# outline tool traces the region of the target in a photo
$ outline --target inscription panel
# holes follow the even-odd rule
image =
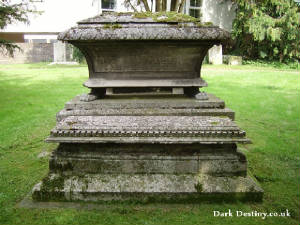
[[[93,70],[90,75],[95,78],[116,79],[116,74],[119,79],[123,79],[154,78],[157,74],[157,78],[165,79],[172,78],[194,78],[200,76],[200,69],[203,57],[203,47],[188,45],[188,46],[165,43],[127,43],[125,44],[121,42],[119,43],[115,43],[99,44],[85,47],[88,51],[92,60]]]

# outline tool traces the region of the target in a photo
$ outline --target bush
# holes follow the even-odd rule
[[[83,54],[77,47],[73,46],[73,59],[78,62],[81,63],[85,63],[86,61],[85,56]]]
[[[236,41],[234,52],[252,59],[257,59],[278,60],[281,62],[296,61],[300,61],[300,25],[300,9],[293,0],[254,0],[250,1],[246,0],[233,0],[237,5],[237,10],[236,17],[233,23],[233,36]]]
[[[243,60],[243,65],[251,65],[261,67],[267,67],[281,69],[300,69],[300,63],[298,62],[292,62],[282,63],[278,61],[272,61],[257,59],[259,60]]]

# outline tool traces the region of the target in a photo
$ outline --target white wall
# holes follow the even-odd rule
[[[60,32],[69,28],[76,25],[76,22],[96,15],[98,11],[96,3],[93,4],[93,0],[45,0],[41,3],[35,3],[37,9],[45,12],[41,15],[34,15],[30,16],[30,25],[27,25],[20,23],[10,25],[3,31],[10,32]]]
[[[217,1],[219,0],[203,0],[202,5],[202,21],[205,22],[212,22],[213,24],[218,26],[226,30],[231,31],[232,29],[232,21],[234,20],[235,16],[235,12],[236,6],[229,0]]]
[[[70,27],[75,26],[78,21],[94,16],[101,13],[101,0],[44,0],[44,2],[36,4],[38,10],[44,11],[43,15],[32,15],[30,19],[30,25],[25,25],[21,23],[9,25],[4,31],[9,32],[60,32],[70,28]],[[225,0],[221,1],[217,0],[202,0],[202,22],[211,22],[215,25],[219,26],[224,29],[231,31],[232,27],[232,22],[235,16],[235,7],[230,0]],[[209,58],[212,63],[218,64],[222,63],[222,48],[218,47],[215,47],[210,50]],[[121,12],[132,11],[132,8],[126,8],[123,0],[116,0],[117,2],[115,10]],[[41,37],[36,35],[31,37],[27,37],[29,39],[43,38],[48,39],[45,35]],[[186,0],[186,5],[185,9],[187,14],[190,0]],[[168,0],[167,8],[169,11],[171,0]],[[151,8],[151,1],[148,0],[149,5]],[[153,6],[155,10],[155,0]],[[136,8],[141,9],[137,5]]]
[[[36,9],[44,12],[40,15],[30,15],[30,24],[28,25],[21,23],[12,24],[6,27],[3,31],[8,32],[60,32],[65,30],[73,26],[75,26],[78,21],[89,18],[101,13],[101,0],[44,0],[42,3],[35,2]],[[134,11],[130,8],[126,8],[123,0],[116,0],[116,6],[115,11],[122,12]],[[139,10],[141,9],[140,5],[135,7]],[[148,0],[149,4],[152,1]]]
[[[3,31],[12,32],[60,32],[76,25],[76,22],[96,15],[101,12],[101,0],[45,0],[41,3],[36,3],[37,9],[45,12],[41,15],[32,15],[30,18],[30,25],[26,25],[21,23],[10,25]],[[235,9],[230,0],[219,1],[215,0],[203,0],[202,10],[203,20],[205,22],[212,22],[224,29],[231,30],[232,26],[232,22],[235,16]],[[117,4],[116,11],[123,12],[132,10],[125,8],[123,0],[117,0]],[[170,7],[170,0],[168,0],[168,10]],[[190,0],[186,0],[188,6]],[[150,8],[150,0],[148,0]],[[155,8],[155,4],[153,4],[153,8]]]

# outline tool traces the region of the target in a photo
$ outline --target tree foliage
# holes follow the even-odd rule
[[[0,29],[3,29],[8,25],[16,22],[29,23],[29,21],[28,14],[33,13],[38,13],[40,12],[36,11],[34,6],[31,0],[18,0],[20,1],[14,0],[15,1],[9,0],[0,0]],[[14,50],[19,49],[20,49],[18,46],[6,40],[2,39],[0,39],[0,52],[13,56],[13,54]]]
[[[85,57],[83,54],[77,47],[73,46],[72,48],[73,52],[73,59],[77,62],[81,63],[85,63],[86,62]]]
[[[236,41],[235,50],[241,54],[250,58],[255,59],[259,58],[264,59],[285,61],[296,60],[300,61],[300,10],[298,5],[292,0],[233,0],[237,5],[237,10],[236,17],[233,23],[233,35]]]

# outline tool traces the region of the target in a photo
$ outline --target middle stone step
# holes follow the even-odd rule
[[[213,144],[209,145],[193,144],[189,145],[163,144],[160,145],[144,144],[73,144],[75,143],[66,144],[61,143],[58,148],[51,156],[49,165],[51,173],[58,173],[66,175],[79,175],[99,173],[100,174],[200,174],[208,174],[218,176],[247,176],[247,162],[245,156],[241,153],[237,151],[236,144],[227,144],[219,145]]]

